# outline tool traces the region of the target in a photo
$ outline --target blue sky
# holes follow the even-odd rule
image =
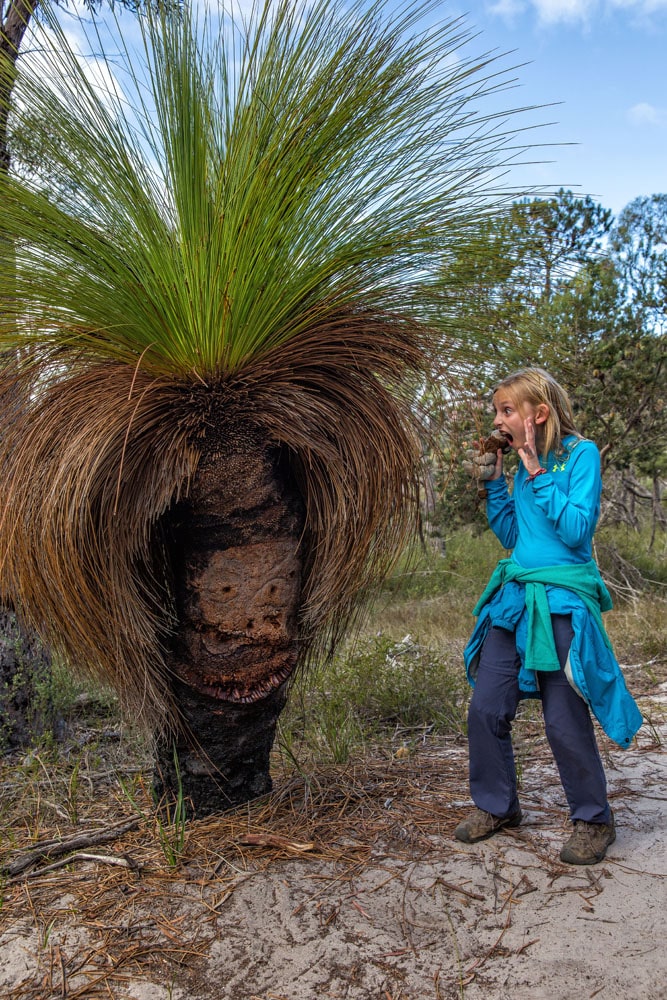
[[[571,144],[539,152],[539,156],[555,161],[524,168],[518,175],[523,183],[569,188],[581,195],[589,194],[616,214],[637,196],[667,192],[667,0],[482,0],[449,0],[441,6],[443,15],[466,14],[466,22],[483,32],[470,46],[476,50],[516,50],[510,61],[529,64],[517,70],[519,88],[511,93],[511,100],[525,105],[558,103],[557,107],[543,108],[533,116],[535,121],[556,123],[538,132],[542,141]]]

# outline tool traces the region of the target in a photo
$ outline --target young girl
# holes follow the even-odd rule
[[[473,612],[479,619],[464,653],[469,682],[474,686],[468,720],[471,795],[476,808],[455,830],[456,839],[471,844],[522,822],[510,732],[520,697],[540,696],[546,731],[569,806],[574,831],[559,855],[565,863],[584,865],[600,861],[615,838],[614,817],[607,799],[606,781],[591,718],[592,711],[610,738],[627,748],[643,720],[627,688],[602,623],[601,612],[611,608],[611,599],[592,557],[592,541],[600,510],[601,479],[598,447],[577,432],[569,399],[562,387],[545,371],[530,367],[504,379],[494,391],[495,426],[521,458],[511,496],[504,477],[502,449],[490,458],[477,454],[467,469],[486,483],[488,523],[504,547],[513,551],[511,557],[500,562]]]

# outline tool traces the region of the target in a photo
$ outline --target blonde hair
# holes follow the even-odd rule
[[[570,399],[564,388],[547,372],[540,368],[526,368],[509,375],[496,385],[493,391],[494,396],[500,389],[504,389],[520,412],[525,404],[529,404],[536,408],[545,403],[549,412],[545,423],[536,427],[536,443],[544,461],[550,451],[560,455],[563,451],[562,439],[571,434],[580,439],[581,435],[577,429]]]

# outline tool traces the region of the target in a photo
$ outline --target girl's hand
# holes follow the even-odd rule
[[[498,449],[496,452],[496,459],[495,463],[494,474],[490,478],[494,480],[498,479],[502,476],[503,470],[503,464],[504,454],[502,450]]]
[[[480,483],[501,478],[503,466],[503,453],[500,448],[494,453],[490,451],[485,451],[483,439],[474,443],[474,448],[466,450],[463,467],[467,474],[475,478]]]
[[[524,445],[517,448],[517,452],[521,460],[529,475],[533,475],[538,472],[541,468],[535,444],[535,430],[532,417],[528,416],[524,421],[524,428],[525,440]]]

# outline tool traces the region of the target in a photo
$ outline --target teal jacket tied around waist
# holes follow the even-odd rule
[[[574,635],[565,670],[570,682],[586,702],[607,735],[620,746],[628,746],[642,723],[642,716],[627,687],[602,621],[602,612],[611,608],[611,598],[594,561],[525,569],[511,559],[503,559],[499,563],[473,612],[479,619],[464,652],[468,680],[474,684],[479,657],[486,634],[492,626],[516,631],[517,651],[520,658],[519,687],[523,696],[540,696],[535,670],[560,670],[551,625],[551,614],[571,615]]]
[[[551,612],[547,598],[546,585],[558,586],[572,591],[579,595],[590,612],[610,649],[611,645],[602,621],[601,612],[612,608],[612,600],[595,562],[559,565],[526,570],[509,558],[500,561],[473,611],[477,617],[486,603],[503,585],[511,581],[516,581],[525,584],[525,600],[527,615],[527,639],[525,665],[528,669],[559,670],[560,666],[556,651],[551,624]]]

